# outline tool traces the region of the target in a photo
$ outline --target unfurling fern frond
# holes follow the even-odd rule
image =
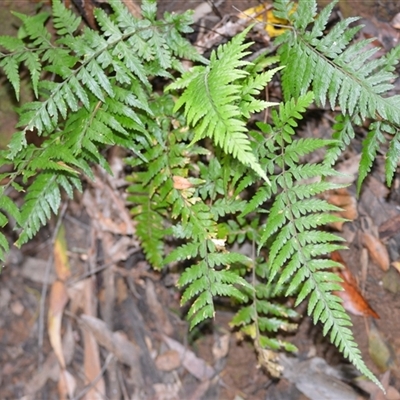
[[[286,66],[282,73],[283,91],[286,99],[299,96],[312,88],[317,104],[324,105],[328,100],[332,109],[339,106],[346,119],[350,118],[353,124],[360,124],[367,118],[377,121],[387,121],[386,125],[393,126],[385,131],[393,135],[400,129],[400,117],[398,97],[388,97],[388,93],[393,87],[393,83],[396,78],[395,67],[400,58],[400,46],[395,47],[385,56],[378,58],[374,57],[379,48],[369,46],[374,39],[362,40],[352,43],[361,26],[349,27],[358,18],[348,18],[341,21],[325,33],[329,18],[337,0],[332,2],[317,15],[316,10],[316,1],[300,0],[294,14],[287,9],[287,1],[279,0],[274,2],[278,15],[292,22],[293,26],[275,41],[281,44],[278,51],[282,64]],[[358,183],[358,189],[376,156],[369,145],[376,141],[380,141],[376,136],[378,132],[373,124],[362,151],[363,157]],[[396,142],[388,145],[392,150],[387,154],[386,177],[388,183],[392,181],[393,172],[400,155],[394,151],[398,139],[392,139]],[[314,10],[311,14],[310,9]]]

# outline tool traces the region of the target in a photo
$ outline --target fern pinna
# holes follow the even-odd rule
[[[189,14],[178,15],[166,13],[163,21],[156,21],[156,2],[152,0],[143,1],[141,19],[130,14],[121,2],[112,2],[113,13],[109,16],[99,8],[94,11],[99,31],[86,27],[82,29],[81,19],[61,4],[60,0],[54,0],[52,7],[53,31],[45,26],[50,16],[46,13],[30,16],[14,13],[22,22],[18,37],[0,36],[0,46],[6,50],[0,54],[0,65],[14,89],[18,100],[20,88],[19,68],[22,64],[29,72],[32,88],[36,100],[22,105],[19,110],[19,131],[14,134],[7,150],[1,153],[0,164],[13,164],[13,174],[3,174],[0,179],[7,178],[6,183],[0,187],[0,208],[17,221],[17,227],[21,232],[17,244],[21,245],[29,239],[49,220],[52,211],[57,212],[61,199],[61,188],[71,197],[75,188],[81,190],[81,173],[93,179],[90,163],[96,163],[109,170],[105,157],[101,150],[110,145],[120,145],[141,157],[137,149],[142,141],[153,142],[145,127],[146,121],[154,116],[149,104],[154,92],[148,77],[170,77],[173,69],[182,70],[180,58],[196,60],[202,59],[193,47],[183,38],[183,34],[190,31],[189,24],[191,20]],[[6,197],[12,188],[26,191],[25,202],[20,210]],[[27,143],[26,136],[27,131],[34,131],[44,139],[39,147]],[[0,232],[0,258],[4,260],[4,254],[9,248],[4,234]],[[2,227],[8,219],[4,213],[0,215]]]
[[[288,0],[275,0],[274,5],[276,16],[290,21],[290,28],[274,42],[280,45],[278,51],[282,64],[286,66],[282,74],[282,84],[285,97],[299,96],[311,88],[314,93],[317,104],[324,105],[328,101],[332,109],[339,106],[342,114],[337,120],[335,137],[341,141],[330,150],[330,157],[326,160],[332,162],[354,136],[353,126],[347,122],[359,125],[366,119],[372,120],[370,132],[363,144],[360,172],[357,187],[360,192],[361,185],[371,168],[378,148],[389,139],[389,149],[386,156],[386,179],[389,186],[392,182],[400,157],[400,145],[399,141],[400,129],[400,95],[389,96],[397,75],[394,70],[400,59],[400,46],[395,47],[383,57],[374,57],[379,50],[377,46],[369,46],[375,38],[359,40],[351,44],[362,25],[350,26],[359,18],[353,17],[342,20],[325,34],[325,30],[332,11],[338,0],[333,1],[317,15],[317,1],[299,0],[296,10],[293,12],[294,3]]]

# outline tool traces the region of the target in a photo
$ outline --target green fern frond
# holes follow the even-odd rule
[[[8,60],[4,57],[0,62],[0,66],[3,70],[8,80],[12,85],[14,89],[17,101],[19,101],[20,91],[19,63],[16,59],[12,59]],[[0,36],[0,45],[6,48],[6,41]]]
[[[68,194],[72,197],[72,187],[82,191],[80,180],[73,176],[64,175],[60,173],[56,174],[50,171],[44,171],[38,175],[30,186],[25,198],[25,202],[21,210],[21,226],[22,230],[16,243],[17,247],[25,243],[35,235],[41,227],[45,225],[50,218],[52,213],[57,214],[61,201],[60,186],[66,189]]]
[[[398,103],[394,97],[388,97],[396,76],[394,69],[400,58],[400,46],[396,47],[383,57],[374,57],[378,50],[376,47],[368,48],[373,39],[363,40],[353,43],[356,34],[362,26],[349,27],[358,18],[349,18],[342,20],[325,33],[329,18],[336,1],[332,2],[313,19],[312,14],[305,12],[311,8],[315,11],[316,1],[300,0],[296,12],[291,14],[286,1],[276,0],[274,4],[279,15],[291,21],[293,27],[275,41],[280,45],[278,51],[282,64],[286,66],[282,73],[283,91],[286,99],[300,96],[310,89],[314,92],[317,104],[324,106],[328,100],[332,109],[339,106],[343,116],[343,123],[335,124],[336,138],[345,140],[340,144],[330,147],[327,163],[333,163],[340,152],[354,134],[351,124],[360,124],[367,118],[375,120],[378,125],[380,121],[387,121],[396,130],[400,128],[400,115]],[[372,147],[377,148],[381,142],[379,138],[373,136],[379,132],[373,128],[364,144],[362,162],[360,166],[360,177],[358,183],[358,191],[373,162],[376,154]],[[390,183],[397,157],[394,151],[390,151],[390,159],[386,164],[386,178]],[[389,148],[396,149],[396,143],[392,143]]]
[[[4,187],[0,187],[0,227],[3,228],[7,225],[10,218],[12,218],[16,221],[17,225],[21,223],[20,211],[13,201],[5,195],[4,191]],[[4,233],[0,232],[0,260],[5,260],[5,257],[9,250],[9,244],[7,239]],[[0,174],[0,180],[4,177]]]
[[[332,137],[337,142],[328,147],[327,153],[325,156],[324,161],[329,165],[334,165],[342,151],[349,145],[351,141],[355,136],[353,125],[350,116],[338,115],[335,119],[335,123],[332,127],[334,131]]]
[[[188,316],[191,322],[191,328],[206,319],[214,317],[215,311],[213,301],[213,296],[225,296],[232,297],[242,302],[249,300],[245,293],[234,286],[233,284],[241,286],[252,292],[253,288],[248,282],[233,272],[225,270],[216,270],[214,267],[229,265],[234,262],[249,264],[249,260],[241,254],[235,253],[220,253],[216,252],[212,240],[204,244],[207,254],[203,260],[187,269],[183,273],[180,278],[178,284],[179,287],[186,287],[181,298],[181,303],[184,304],[190,300],[196,298],[189,309]]]
[[[380,145],[386,141],[382,131],[389,129],[391,132],[391,128],[386,124],[380,122],[376,122],[371,124],[370,129],[366,138],[363,143],[363,145],[360,163],[359,172],[359,176],[357,182],[357,190],[360,194],[361,186],[363,181],[370,171],[377,152],[380,147]]]
[[[400,129],[397,129],[395,134],[390,143],[389,148],[386,155],[385,167],[386,173],[386,181],[388,186],[391,186],[395,172],[397,169],[400,157]]]
[[[392,120],[398,124],[400,120],[397,112],[382,95],[392,88],[393,72],[393,67],[398,61],[399,49],[395,49],[385,57],[375,60],[369,59],[378,49],[364,50],[370,41],[366,40],[349,45],[360,27],[348,28],[355,18],[348,18],[335,25],[328,34],[322,35],[335,1],[329,7],[320,13],[314,22],[303,17],[302,20],[306,25],[299,23],[294,31],[288,31],[290,36],[279,49],[282,63],[287,66],[283,72],[283,82],[288,81],[296,82],[295,86],[284,84],[285,97],[298,96],[312,86],[318,104],[324,105],[328,97],[332,109],[339,104],[343,113],[358,114],[363,118],[367,117],[374,118],[378,112],[383,118]],[[302,9],[304,2],[304,7],[310,7],[310,2],[300,1],[298,9]],[[305,30],[310,23],[314,24],[311,32]],[[387,63],[389,64],[387,68],[382,67]],[[297,15],[296,22],[301,16]]]
[[[164,244],[165,226],[164,217],[162,213],[162,204],[157,203],[157,197],[151,199],[150,194],[139,185],[136,185],[137,193],[129,198],[130,201],[134,201],[137,205],[132,208],[131,212],[136,223],[136,233],[140,240],[144,251],[148,260],[155,268],[159,268],[163,265],[164,253]],[[131,186],[129,190],[134,190],[136,186]],[[137,192],[141,189],[141,193]]]
[[[189,124],[195,126],[195,136],[192,142],[193,143],[207,136],[212,138],[216,145],[221,147],[225,153],[231,154],[241,162],[249,166],[268,183],[268,179],[252,150],[244,118],[248,116],[250,112],[259,111],[273,104],[256,100],[254,96],[271,79],[272,73],[261,74],[255,79],[247,79],[249,73],[243,68],[250,64],[243,59],[250,44],[243,44],[245,36],[249,28],[212,53],[209,65],[202,67],[198,66],[194,68],[168,87],[168,90],[185,89],[176,104],[175,111],[184,106],[184,113]],[[202,104],[201,108],[195,105]]]

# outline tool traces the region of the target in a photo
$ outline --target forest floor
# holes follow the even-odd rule
[[[179,292],[175,286],[177,271],[156,272],[144,260],[139,243],[134,236],[121,194],[112,180],[97,171],[97,184],[87,184],[84,194],[64,206],[59,217],[40,231],[39,235],[20,250],[13,248],[0,276],[0,399],[58,399],[65,390],[59,387],[62,380],[75,387],[72,399],[113,399],[196,400],[205,399],[238,400],[375,399],[400,399],[400,175],[389,190],[384,183],[385,151],[379,154],[372,173],[365,183],[360,196],[356,196],[355,184],[362,140],[367,132],[359,129],[356,138],[337,167],[350,176],[348,189],[327,195],[330,202],[344,208],[350,222],[331,228],[347,239],[349,250],[340,254],[355,279],[348,282],[348,306],[357,313],[376,314],[379,318],[352,315],[353,331],[367,366],[376,374],[387,389],[386,396],[370,383],[355,378],[353,370],[306,315],[305,305],[300,305],[298,310],[302,316],[297,333],[285,336],[300,349],[294,357],[282,356],[288,372],[282,379],[272,378],[260,368],[251,343],[240,339],[228,326],[234,311],[229,303],[221,302],[214,320],[190,332],[179,302]],[[196,8],[196,34],[192,39],[206,48],[216,46],[232,34],[226,27],[239,12],[259,2],[234,0],[216,1],[217,9],[212,11],[206,2],[194,1],[160,0],[160,12]],[[13,132],[17,119],[10,89],[2,78],[0,88],[0,146],[4,146]],[[297,133],[301,136],[329,137],[334,114],[327,109],[316,109],[307,114]],[[363,37],[378,36],[377,44],[388,50],[400,37],[400,33],[387,22],[365,15]],[[9,10],[32,13],[38,5],[28,1],[4,1],[0,1],[0,35],[14,33],[18,21],[9,15]],[[121,156],[117,150],[109,153],[117,176],[123,169]],[[272,47],[268,37],[256,32],[252,38],[258,47]],[[66,273],[67,293],[57,291],[55,276]],[[63,353],[66,369],[61,371],[56,355],[57,348]],[[280,98],[278,86],[270,85],[270,98]],[[400,82],[396,82],[396,92],[400,95]],[[58,336],[58,322],[62,328]]]

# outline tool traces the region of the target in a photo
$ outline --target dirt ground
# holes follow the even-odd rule
[[[297,309],[302,315],[297,333],[284,337],[300,349],[294,358],[281,357],[289,372],[280,379],[272,378],[260,368],[252,344],[239,339],[228,326],[234,311],[222,302],[214,321],[190,332],[179,304],[179,294],[174,285],[178,275],[173,271],[156,272],[150,269],[134,236],[122,234],[132,232],[128,216],[116,199],[113,183],[97,171],[100,184],[89,186],[84,195],[64,207],[59,218],[54,220],[20,251],[13,249],[0,276],[0,399],[58,399],[60,382],[77,386],[71,399],[188,399],[254,400],[317,399],[314,393],[330,393],[328,399],[400,399],[400,278],[400,176],[396,177],[391,190],[384,185],[384,151],[379,155],[372,174],[365,183],[360,198],[356,197],[354,184],[362,141],[366,132],[358,131],[356,139],[337,167],[354,177],[348,190],[328,195],[328,200],[347,209],[353,221],[333,228],[346,238],[350,249],[340,254],[353,275],[362,297],[379,318],[352,315],[353,331],[367,366],[380,378],[387,389],[387,398],[372,385],[358,379],[350,381],[355,372],[305,315],[305,304]],[[198,36],[228,15],[255,5],[257,1],[225,0],[213,11],[205,10],[197,22]],[[0,146],[4,146],[13,131],[16,120],[10,88],[0,80]],[[308,113],[298,135],[325,137],[330,134],[333,114],[326,109]],[[0,34],[11,34],[17,21],[7,14],[10,9],[31,13],[38,5],[28,1],[1,1],[0,6]],[[372,16],[365,15],[365,36],[372,34],[378,37],[384,47],[399,39],[399,32]],[[207,4],[200,1],[160,0],[160,11],[179,11]],[[64,273],[67,278],[66,292],[57,291],[55,276]],[[59,358],[53,349],[60,349],[66,368],[60,368]],[[116,153],[116,163],[121,161]]]

